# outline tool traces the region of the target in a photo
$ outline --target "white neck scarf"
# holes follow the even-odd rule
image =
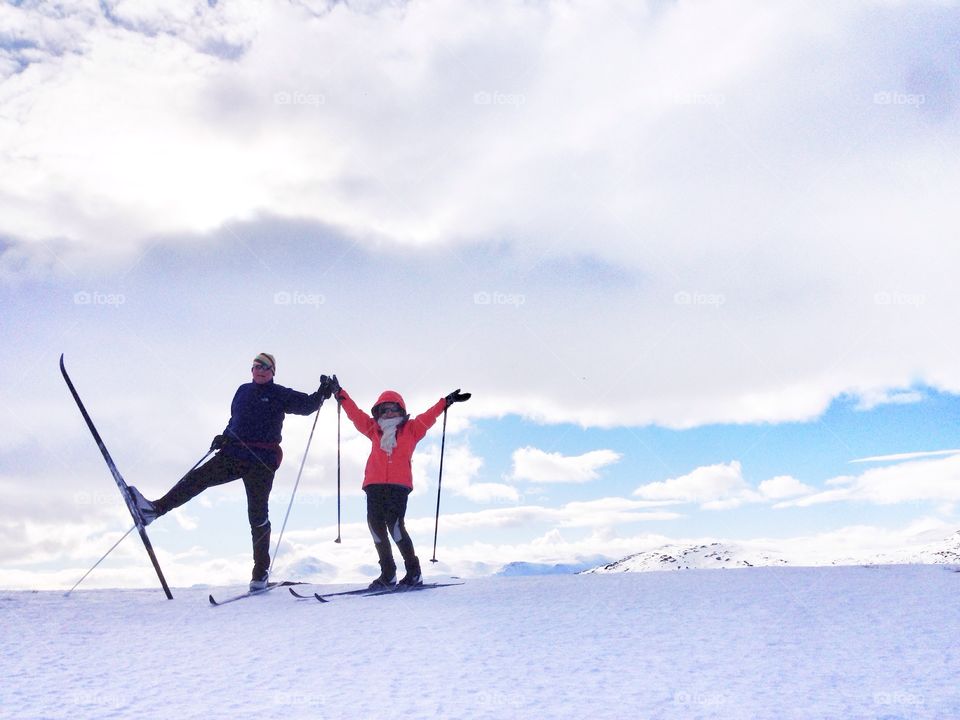
[[[396,437],[396,432],[398,427],[405,418],[401,417],[385,418],[378,419],[378,423],[383,433],[380,442],[380,446],[389,456],[397,445]]]

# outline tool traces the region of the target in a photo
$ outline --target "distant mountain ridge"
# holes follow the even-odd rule
[[[792,554],[788,551],[769,548],[769,543],[764,543],[764,547],[751,547],[749,543],[716,542],[695,544],[669,544],[630,555],[614,562],[584,570],[582,574],[636,572],[693,569],[715,569],[762,566],[876,565],[891,564],[960,564],[960,532],[955,532],[946,538],[900,550],[862,555],[850,554],[841,549],[837,552],[826,554],[822,551],[815,553],[807,552]]]
[[[512,562],[505,565],[495,574],[499,576],[536,576],[562,574],[576,574],[596,567],[598,563],[608,562],[609,559],[600,556],[596,556],[588,560],[579,561],[574,563],[559,563],[555,564],[522,562]]]
[[[583,574],[598,573],[637,572],[676,569],[715,569],[719,568],[788,565],[794,564],[781,555],[770,552],[760,552],[748,550],[737,544],[714,542],[713,543],[684,546],[671,544],[654,549],[633,554],[615,562],[586,570]]]

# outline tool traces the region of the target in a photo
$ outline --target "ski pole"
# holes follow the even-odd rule
[[[319,415],[320,409],[323,403],[321,399],[320,407],[316,411],[313,424],[309,435],[307,444],[300,464],[295,483],[284,519],[273,555],[268,569],[268,573],[272,570],[274,562],[278,553],[284,530],[291,511],[295,496],[312,440]]]
[[[131,533],[138,526],[134,524],[89,570],[75,583],[73,587],[64,594],[64,597],[68,597],[105,558]],[[210,456],[215,450],[211,449],[199,460],[193,466],[184,476],[184,478],[194,470]]]
[[[195,470],[212,454],[217,451],[212,448],[207,451],[205,455],[198,460],[185,474],[178,483],[183,481],[187,476]]]
[[[90,575],[95,568],[115,549],[131,532],[138,527],[135,523],[131,528],[126,531],[114,544],[70,589],[64,595],[64,597],[68,597],[83,581],[86,577]]]
[[[65,367],[63,354],[60,355],[60,370],[66,384],[82,416],[110,471],[131,515],[135,521],[139,535],[167,599],[172,600],[173,596],[166,581],[149,538],[135,508],[127,485],[105,445],[82,401]]]
[[[436,552],[438,529],[439,514],[440,508],[440,498],[442,479],[443,462],[445,442],[445,435],[447,415],[447,409],[445,407],[443,417],[443,424],[440,463],[439,471],[437,499],[435,523],[435,533],[434,538],[432,563],[439,562],[436,558]]]
[[[339,399],[337,401],[337,522],[338,534],[335,543],[341,543],[341,405]]]

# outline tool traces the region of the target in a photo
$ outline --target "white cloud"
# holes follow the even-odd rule
[[[857,476],[843,476],[830,479],[827,483],[831,489],[780,503],[774,507],[804,507],[833,502],[863,502],[885,505],[913,502],[928,502],[951,503],[960,500],[960,454],[940,459],[908,461],[894,465],[870,469]]]
[[[597,527],[588,535],[570,539],[556,527],[530,540],[514,543],[476,542],[463,546],[442,548],[441,557],[453,567],[471,566],[478,572],[489,572],[508,562],[517,561],[540,562],[573,562],[583,557],[603,556],[618,559],[631,554],[667,545],[688,547],[715,542],[728,543],[760,554],[777,553],[782,554],[796,564],[887,562],[913,562],[924,549],[941,546],[947,537],[957,532],[957,525],[939,518],[920,517],[899,526],[859,525],[847,526],[820,533],[799,533],[776,537],[761,537],[729,539],[713,536],[690,537],[665,534],[661,531],[638,534],[619,534],[605,527]]]
[[[558,527],[590,527],[596,529],[606,528],[626,523],[673,520],[680,518],[681,514],[660,509],[667,503],[640,501],[623,498],[602,498],[594,500],[569,502],[557,507],[549,507],[531,504],[501,507],[465,513],[446,513],[441,518],[441,532],[504,528],[523,528],[538,524],[552,525]],[[408,519],[407,526],[420,532],[432,531],[435,518],[426,516],[418,519]]]
[[[849,526],[822,533],[786,537],[725,540],[720,536],[682,537],[653,533],[619,535],[604,527],[572,540],[555,527],[518,543],[477,541],[454,547],[441,542],[438,551],[439,564],[430,566],[432,571],[469,577],[493,573],[509,562],[556,563],[575,563],[587,558],[605,558],[610,561],[666,545],[694,546],[717,542],[731,543],[748,551],[781,553],[795,563],[814,564],[837,562],[912,562],[924,549],[942,547],[944,539],[958,530],[956,524],[933,518],[919,518],[901,527]],[[363,524],[345,527],[341,545],[330,543],[333,527],[287,534],[277,570],[279,574],[292,567],[321,567],[319,572],[295,576],[323,583],[360,582],[376,573],[375,557]],[[161,546],[157,552],[168,579],[175,588],[200,583],[214,585],[241,584],[249,574],[248,551],[214,559],[197,547],[175,555],[166,553]],[[156,577],[135,543],[129,543],[125,565],[100,567],[80,587],[157,587]],[[0,572],[0,588],[68,589],[87,568],[79,561],[76,566],[54,571],[24,565],[16,567],[5,564]],[[84,554],[92,560],[104,549],[91,545]],[[107,544],[108,537],[99,537],[99,545]],[[115,552],[122,553],[126,543]]]
[[[861,463],[884,462],[910,460],[948,455],[953,455],[960,454],[960,449],[947,449],[949,450],[929,451],[915,452],[873,456],[851,460],[850,463]]]
[[[850,393],[858,398],[856,409],[862,411],[869,411],[881,405],[894,404],[912,404],[922,402],[926,396],[922,391],[914,390],[906,390],[891,388],[876,388]]]
[[[196,518],[183,509],[177,509],[172,512],[173,517],[176,521],[179,527],[183,530],[190,531],[195,530],[200,526]]]
[[[836,396],[862,390],[864,403],[914,401],[913,381],[960,391],[960,341],[941,333],[952,313],[950,278],[929,276],[930,265],[960,264],[960,249],[946,225],[960,173],[954,155],[944,152],[958,108],[951,92],[955,71],[940,60],[950,32],[939,8],[888,8],[881,18],[862,6],[747,3],[656,4],[524,3],[498,0],[481,6],[466,2],[321,6],[275,2],[196,3],[176,11],[127,2],[113,6],[114,22],[87,5],[3,6],[4,22],[30,50],[8,52],[10,66],[29,63],[0,87],[0,235],[6,242],[0,273],[10,280],[51,265],[57,273],[77,272],[119,254],[136,257],[145,247],[219,243],[225,253],[263,260],[257,232],[275,238],[286,222],[302,223],[310,242],[326,242],[331,235],[378,255],[399,247],[426,263],[429,246],[446,245],[451,265],[417,268],[417,287],[438,287],[466,266],[487,264],[501,270],[459,282],[464,302],[432,296],[414,304],[410,337],[421,361],[433,349],[436,322],[423,320],[441,304],[448,326],[473,326],[472,345],[494,350],[453,359],[458,373],[486,386],[464,413],[520,413],[540,421],[610,426],[654,423],[683,429],[707,423],[808,420],[819,416]],[[525,299],[522,305],[476,307],[471,298],[481,292]],[[361,339],[358,351],[378,374],[381,361]],[[374,323],[384,321],[344,310],[344,324]],[[630,68],[631,83],[623,84],[608,67]],[[902,104],[897,96],[923,95],[923,103]],[[477,247],[487,263],[468,263]],[[917,44],[907,26],[926,37]]]
[[[468,444],[461,444],[448,444],[445,449],[442,484],[443,490],[465,498],[475,503],[484,504],[495,502],[519,502],[521,498],[517,489],[508,484],[477,481],[483,466],[483,458],[473,454]],[[440,454],[439,445],[432,444],[418,449],[413,459],[415,491],[436,493],[436,482],[439,478]]]
[[[810,494],[815,492],[815,488],[809,486],[790,476],[778,476],[761,482],[758,487],[759,492],[765,498],[771,500],[776,500]]]
[[[514,451],[512,457],[513,467],[509,477],[516,482],[525,481],[535,483],[585,483],[599,478],[599,469],[617,462],[622,458],[620,454],[608,449],[595,450],[576,456],[566,456],[557,452],[550,453],[533,447],[527,446]]]
[[[699,503],[702,509],[711,510],[733,509],[745,503],[755,503],[778,500],[813,493],[815,489],[790,476],[778,476],[764,481],[754,490],[743,477],[741,462],[732,462],[699,467],[686,475],[662,481],[645,484],[635,490],[633,495],[650,500],[657,500],[673,503]]]
[[[596,500],[573,502],[563,505],[555,520],[563,527],[588,527],[596,530],[615,527],[622,524],[644,521],[662,521],[678,519],[683,516],[679,513],[663,510],[653,510],[667,503],[630,500],[625,498],[602,498]]]
[[[713,509],[728,507],[727,503],[739,503],[755,494],[743,478],[741,465],[737,460],[727,464],[718,464],[699,467],[685,475],[643,485],[634,491],[634,495],[645,499],[678,502],[700,503]]]

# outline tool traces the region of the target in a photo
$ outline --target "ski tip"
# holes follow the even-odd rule
[[[318,593],[314,593],[314,597],[321,603],[325,603],[330,602],[324,598],[319,594]]]
[[[208,599],[211,605],[215,606],[219,605],[218,604],[215,600],[212,594],[210,594],[209,596],[208,594]]]

